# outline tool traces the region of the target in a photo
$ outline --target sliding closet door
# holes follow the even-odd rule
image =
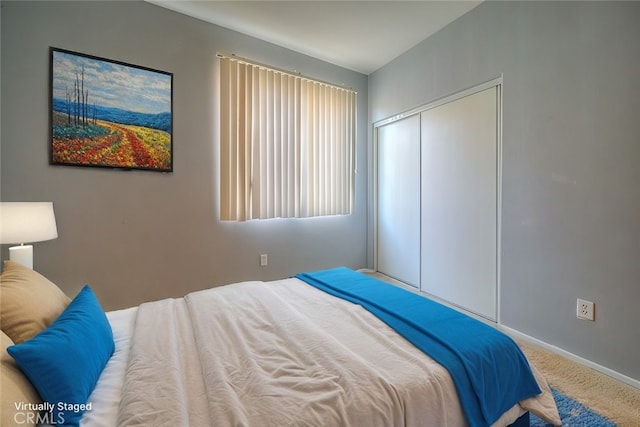
[[[418,288],[420,276],[420,119],[418,114],[378,128],[378,148],[377,152],[378,162],[377,199],[377,270],[389,276]]]
[[[493,87],[422,112],[421,117],[422,147],[422,172],[421,257],[422,263],[421,290],[493,320],[497,320],[498,255],[497,204],[498,144],[499,96],[498,87]]]

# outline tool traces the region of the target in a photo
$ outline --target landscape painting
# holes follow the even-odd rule
[[[51,164],[136,169],[170,172],[173,166],[172,126],[172,74],[143,67],[55,48],[51,48]]]

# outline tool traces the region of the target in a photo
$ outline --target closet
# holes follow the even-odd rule
[[[378,187],[377,195],[378,205],[377,250],[378,258],[377,270],[383,272],[387,275],[415,287],[420,287],[420,197],[420,127],[420,115],[413,115],[378,128]]]
[[[374,124],[376,179],[375,252],[376,268],[379,272],[413,286],[426,293],[497,322],[499,279],[499,235],[501,104],[501,80],[496,80]]]

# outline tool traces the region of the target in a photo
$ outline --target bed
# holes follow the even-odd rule
[[[91,426],[283,426],[406,426],[527,425],[530,412],[553,424],[560,424],[556,406],[546,383],[534,366],[528,371],[538,393],[519,398],[503,410],[498,406],[507,404],[505,396],[517,395],[524,385],[483,378],[480,385],[486,388],[476,410],[490,418],[482,422],[469,406],[467,392],[458,389],[464,382],[435,360],[443,356],[437,350],[434,358],[418,348],[440,338],[436,335],[414,344],[413,332],[398,326],[385,315],[404,319],[405,315],[386,311],[394,299],[412,295],[407,304],[424,311],[421,300],[437,305],[429,300],[345,268],[339,268],[268,282],[243,282],[191,293],[182,298],[151,302],[135,307],[103,314],[107,328],[112,334],[112,347],[102,351],[109,354],[94,383],[82,407],[73,407],[69,425]],[[480,350],[484,364],[504,377],[515,376],[501,357],[512,350],[502,349],[494,355]],[[465,316],[460,320],[445,319],[444,325],[460,321],[463,329],[480,324],[481,332],[490,327]],[[347,287],[326,288],[336,276],[343,277]],[[44,328],[53,328],[79,297],[75,297],[56,321]],[[90,336],[99,335],[100,328],[89,322]],[[439,316],[459,316],[458,312],[446,308]],[[54,425],[58,410],[53,410],[49,422]],[[486,368],[474,369],[471,377],[476,377]],[[364,296],[360,295],[350,286],[365,289]],[[19,347],[39,337],[42,333],[15,346]],[[379,288],[383,293],[366,294],[369,290]],[[482,347],[481,340],[472,344],[474,348]],[[6,293],[3,289],[2,302],[4,311]],[[84,337],[81,347],[91,346]]]

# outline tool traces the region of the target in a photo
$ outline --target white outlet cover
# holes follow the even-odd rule
[[[594,307],[594,303],[590,301],[585,300],[578,298],[577,301],[577,305],[576,312],[577,318],[585,320],[589,320],[594,321],[595,319]]]

